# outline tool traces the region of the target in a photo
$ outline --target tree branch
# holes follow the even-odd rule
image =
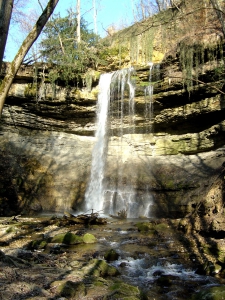
[[[198,79],[194,78],[186,78],[179,76],[167,76],[170,78],[185,79],[183,80],[194,81],[200,83],[204,85],[210,85],[210,87],[216,90],[220,93],[224,95],[225,95],[225,92],[224,92],[215,86],[208,83],[206,83]]]
[[[0,87],[0,116],[1,116],[6,97],[16,74],[17,74],[18,70],[22,63],[25,56],[29,50],[40,34],[42,30],[49,18],[53,12],[59,0],[49,0],[47,5],[31,31],[28,35],[23,42],[14,59],[10,65],[9,69],[5,77],[4,78]]]

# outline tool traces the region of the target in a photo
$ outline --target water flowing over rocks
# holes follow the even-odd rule
[[[210,260],[210,253],[213,249],[206,249],[205,242],[196,235],[191,237],[178,229],[179,221],[168,219],[146,220],[117,220],[107,219],[107,224],[101,225],[90,224],[85,226],[72,221],[66,216],[26,218],[19,216],[12,218],[0,218],[1,249],[0,254],[0,281],[0,295],[4,300],[41,299],[45,300],[68,299],[81,299],[85,300],[110,299],[160,300],[169,299],[183,300],[184,295],[189,299],[204,299],[205,294],[213,299],[216,294],[222,298],[224,294],[223,278],[215,278],[211,275],[224,272],[221,266]]]

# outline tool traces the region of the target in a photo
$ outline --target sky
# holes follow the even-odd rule
[[[117,24],[119,30],[122,26],[128,26],[132,23],[133,17],[133,11],[132,4],[134,0],[96,0],[97,16],[97,24],[98,34],[103,38],[106,34],[106,30],[110,25]],[[5,52],[4,61],[12,61],[21,43],[24,38],[15,24],[10,25],[10,29]],[[94,29],[93,17],[92,0],[80,0],[81,4],[81,14],[86,21],[88,22],[90,29]],[[59,0],[59,1],[55,9],[54,14],[60,13],[61,17],[65,15],[68,8],[72,7],[76,8],[76,0]],[[28,10],[29,8],[25,8]]]
[[[100,35],[104,34],[104,30],[112,24],[115,23],[120,25],[122,21],[130,24],[132,17],[132,2],[135,0],[96,0],[97,16],[98,30]],[[90,10],[92,6],[92,0],[81,0],[81,10],[84,18],[88,21],[93,24],[93,10]],[[60,0],[55,10],[55,13],[61,13],[65,12],[67,7],[76,6],[76,0]],[[66,7],[65,5],[66,2]]]

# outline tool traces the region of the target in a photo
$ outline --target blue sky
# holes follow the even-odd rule
[[[102,38],[106,34],[105,30],[114,23],[120,28],[125,25],[127,26],[130,25],[133,20],[133,13],[132,2],[135,0],[96,0],[96,7],[98,11],[97,16],[97,20],[98,34],[102,36]],[[23,39],[22,34],[20,39],[20,32],[18,28],[14,25],[10,27],[10,31],[7,42],[4,60],[7,61],[12,61]],[[93,19],[92,0],[80,0],[81,4],[81,12],[85,20],[90,24],[90,28],[94,27],[93,23]],[[53,14],[60,12],[61,17],[66,13],[67,9],[73,6],[75,11],[76,4],[76,0],[60,0]],[[15,42],[16,37],[18,41]]]
[[[96,7],[98,11],[97,16],[98,30],[100,34],[104,34],[104,28],[109,27],[112,23],[121,25],[122,21],[129,25],[132,19],[132,2],[135,0],[96,0]],[[81,0],[81,8],[84,18],[93,23],[93,10],[90,11],[92,4],[92,0]],[[55,13],[59,12],[61,13],[65,12],[68,7],[76,6],[76,0],[59,0],[59,2],[56,9],[55,8]],[[65,4],[66,1],[66,6]]]

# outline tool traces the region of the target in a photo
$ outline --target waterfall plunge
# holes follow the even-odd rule
[[[113,72],[108,74],[104,74],[100,77],[99,86],[99,91],[97,113],[97,127],[95,136],[96,138],[96,142],[92,154],[92,158],[91,175],[90,180],[85,196],[86,209],[89,211],[91,210],[102,211],[104,201],[103,196],[103,184],[105,161],[107,153],[107,139],[108,141],[107,132],[108,106],[110,99],[110,89],[111,79]]]
[[[152,62],[149,62],[149,85],[145,87],[144,91],[145,99],[145,119],[146,123],[151,124],[147,127],[146,125],[146,133],[151,133],[152,131],[151,121],[153,116],[153,91],[152,76],[152,72],[154,65]]]
[[[135,93],[135,83],[132,78],[134,71],[133,67],[108,74],[103,74],[100,79],[99,86],[99,91],[97,115],[97,128],[95,136],[96,140],[92,155],[92,163],[90,181],[85,196],[86,211],[94,210],[106,214],[110,214],[114,215],[123,210],[127,212],[127,216],[134,218],[141,216],[149,217],[150,207],[152,201],[152,197],[148,192],[148,188],[146,188],[145,196],[138,195],[136,190],[134,189],[132,179],[128,179],[124,185],[124,178],[127,177],[124,167],[124,149],[124,145],[132,141],[132,137],[135,132],[135,107],[134,103]],[[114,154],[115,162],[117,162],[117,182],[112,184],[108,182],[104,182],[108,144],[109,137],[107,128],[110,123],[113,114],[117,114],[117,128],[112,134],[117,136],[118,143]],[[153,89],[150,88],[145,91],[145,95],[148,95],[150,100]],[[135,170],[135,165],[130,161],[131,168]],[[153,65],[150,65],[150,73],[149,82],[151,77],[151,72]],[[110,112],[110,100],[112,108]],[[132,158],[133,153],[130,154]]]

